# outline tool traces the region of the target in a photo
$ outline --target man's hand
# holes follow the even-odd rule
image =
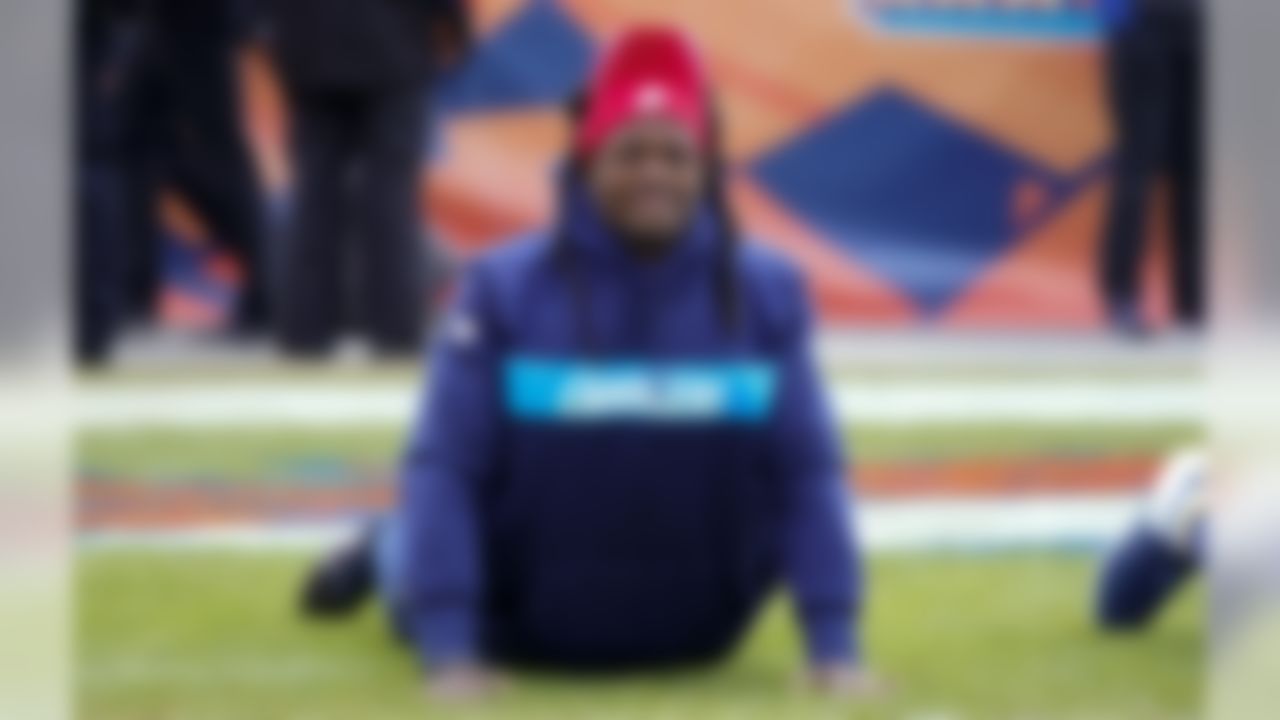
[[[870,698],[882,696],[887,690],[884,682],[873,673],[853,663],[832,663],[812,667],[808,673],[807,679],[809,688],[823,695],[845,698]]]
[[[504,685],[500,675],[482,666],[468,663],[447,666],[432,671],[427,680],[427,692],[431,699],[449,703],[478,701],[492,696],[501,690]]]

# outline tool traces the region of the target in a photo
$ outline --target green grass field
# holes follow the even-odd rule
[[[1136,720],[1194,717],[1199,700],[1202,593],[1185,593],[1148,634],[1109,638],[1091,628],[1087,608],[1094,562],[1081,556],[1007,554],[980,556],[890,556],[873,560],[865,640],[870,661],[895,686],[887,698],[853,703],[817,700],[796,689],[799,648],[782,600],[771,607],[739,654],[723,667],[689,674],[590,679],[550,676],[516,676],[504,696],[455,716],[507,718],[865,718],[1060,718]],[[307,558],[292,554],[86,552],[80,565],[79,716],[104,720],[179,718],[399,718],[454,717],[458,708],[431,707],[411,656],[388,641],[378,608],[370,606],[354,622],[319,626],[302,621],[293,610],[294,593]]]
[[[874,718],[917,720],[1160,720],[1195,717],[1200,703],[1204,597],[1198,586],[1183,594],[1149,633],[1125,637],[1104,636],[1090,624],[1090,598],[1097,559],[1083,554],[1032,552],[875,555],[870,564],[864,641],[869,663],[895,687],[886,698],[850,703],[817,700],[797,688],[801,652],[783,599],[772,604],[739,653],[723,667],[698,672],[587,679],[557,676],[515,676],[506,695],[476,708],[434,707],[427,701],[413,657],[389,641],[378,608],[371,606],[351,623],[319,626],[302,621],[294,611],[294,595],[309,557],[290,551],[97,549],[82,550],[78,567],[78,716],[95,720],[402,718],[467,717],[571,719]],[[97,429],[78,437],[77,463],[86,472],[144,486],[157,483],[341,482],[353,472],[391,470],[404,430],[387,426],[313,429]],[[859,425],[846,431],[859,462],[1144,455],[1156,456],[1200,437],[1193,424],[1171,422],[1147,427],[1068,425]],[[393,376],[324,377],[339,382],[366,383],[398,380]],[[118,382],[152,386],[165,380],[127,377]],[[117,382],[95,377],[90,386]]]

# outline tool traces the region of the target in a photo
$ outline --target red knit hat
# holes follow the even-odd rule
[[[640,116],[655,115],[674,121],[687,129],[700,145],[706,142],[709,122],[707,82],[703,66],[691,41],[684,33],[672,27],[654,25],[629,29],[609,47],[598,66],[588,87],[584,118],[577,130],[575,145],[578,152],[585,155],[592,153],[623,125]]]

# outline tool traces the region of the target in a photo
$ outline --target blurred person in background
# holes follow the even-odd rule
[[[1141,335],[1148,329],[1140,311],[1139,275],[1147,237],[1150,201],[1154,180],[1163,174],[1169,179],[1171,218],[1171,281],[1176,323],[1187,330],[1199,327],[1203,312],[1203,289],[1201,125],[1202,99],[1202,0],[1101,0],[1107,32],[1106,62],[1115,141],[1113,189],[1105,229],[1101,270],[1102,289],[1111,326],[1124,334]]]
[[[76,309],[75,352],[80,364],[96,365],[108,360],[118,334],[128,317],[129,299],[126,283],[128,263],[133,251],[125,209],[130,165],[128,138],[132,95],[138,91],[146,19],[139,0],[82,0],[76,4],[75,28],[77,53],[76,74],[76,241],[75,268]]]
[[[241,124],[236,54],[242,34],[236,5],[229,0],[85,0],[77,9],[82,61],[78,68],[80,168],[79,187],[80,220],[78,345],[81,359],[92,364],[107,359],[115,337],[127,320],[150,321],[162,280],[163,250],[156,219],[159,193],[165,187],[179,192],[208,227],[215,249],[236,260],[240,269],[241,292],[230,323],[233,336],[253,335],[266,328],[267,304],[260,191]]]
[[[304,588],[304,606],[315,615],[345,615],[377,584],[400,633],[420,650],[433,691],[445,697],[481,695],[493,687],[493,664],[592,670],[677,666],[715,661],[731,651],[779,580],[789,584],[816,688],[851,694],[872,688],[859,648],[860,561],[853,543],[840,435],[830,416],[810,348],[810,310],[801,276],[781,258],[740,238],[729,206],[710,89],[694,48],[678,30],[647,26],[626,33],[605,55],[577,112],[571,157],[562,179],[558,225],[472,264],[451,313],[443,321],[431,361],[432,380],[406,455],[399,510],[360,539],[323,559]]]
[[[249,150],[243,123],[237,55],[247,36],[244,0],[150,0],[153,27],[148,68],[150,96],[143,99],[145,116],[142,134],[152,139],[158,171],[144,179],[146,205],[142,208],[145,237],[152,241],[145,267],[138,269],[136,284],[149,309],[160,281],[161,249],[155,245],[154,210],[156,185],[170,183],[194,209],[206,225],[216,251],[238,263],[240,291],[230,322],[228,337],[251,338],[266,332],[268,320],[268,283],[262,191]]]
[[[268,30],[290,103],[295,196],[281,258],[279,341],[284,351],[297,356],[322,356],[329,351],[349,318],[355,318],[378,353],[395,357],[420,351],[428,296],[425,246],[418,212],[417,193],[428,122],[428,91],[434,70],[461,57],[469,42],[468,20],[462,0],[264,0]]]

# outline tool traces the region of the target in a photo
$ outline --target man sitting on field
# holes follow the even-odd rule
[[[432,355],[432,384],[407,454],[399,513],[375,531],[373,541],[339,553],[320,565],[306,592],[308,607],[321,614],[351,608],[376,574],[401,630],[420,651],[435,689],[446,696],[484,693],[494,664],[610,670],[698,663],[720,659],[736,645],[769,592],[785,579],[795,601],[815,685],[845,692],[865,687],[857,631],[860,585],[858,556],[853,547],[839,433],[827,411],[809,347],[810,310],[799,274],[780,258],[741,239],[725,196],[725,177],[709,88],[696,52],[682,34],[660,27],[631,30],[605,54],[576,117],[572,153],[562,179],[558,224],[549,231],[504,247],[472,265]]]

